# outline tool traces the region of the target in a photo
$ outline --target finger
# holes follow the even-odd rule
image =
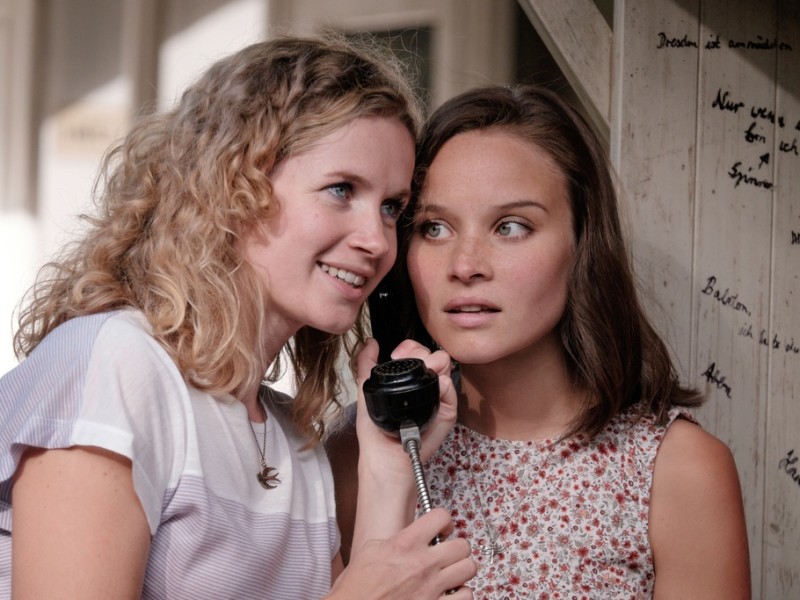
[[[357,401],[357,410],[356,421],[360,426],[356,428],[360,430],[365,426],[361,425],[369,420],[366,403],[363,390],[363,384],[370,376],[372,369],[377,363],[379,352],[378,342],[373,338],[368,338],[359,353],[356,359]],[[359,440],[366,432],[362,431],[359,435]],[[367,427],[367,432],[373,428]]]
[[[469,562],[473,562],[471,557],[472,549],[467,539],[460,537],[453,537],[436,545],[434,551],[436,564],[443,568],[453,564],[459,561],[466,560]]]
[[[450,376],[439,376],[440,405],[435,416],[427,425],[422,435],[421,457],[424,462],[430,459],[449,433],[455,423],[457,415],[457,400],[455,388]]]
[[[467,593],[468,589],[462,587],[477,574],[477,564],[471,556],[471,549],[467,540],[463,538],[455,538],[437,546],[435,550],[436,564],[441,566],[440,576],[442,583],[448,591],[447,597],[460,597],[455,593],[463,588],[462,597],[472,597]]]
[[[369,378],[371,370],[376,364],[378,359],[379,349],[378,342],[373,338],[368,338],[359,353],[356,360],[357,370],[357,379],[359,387],[359,391],[364,382]]]
[[[452,415],[454,418],[456,413],[458,400],[455,385],[452,379],[449,375],[439,375],[440,406],[440,410],[446,411],[444,416],[448,418]]]
[[[423,359],[427,367],[433,370],[440,375],[450,375],[452,367],[452,361],[450,356],[444,350],[438,350],[425,357]]]
[[[429,544],[432,539],[440,534],[447,535],[451,532],[453,527],[451,517],[447,510],[440,507],[435,508],[419,517],[397,534],[408,539],[410,544]]]
[[[412,339],[405,339],[392,351],[391,355],[393,359],[408,358],[418,358],[423,359],[432,353],[427,347]]]
[[[474,598],[473,590],[469,587],[465,586],[461,586],[456,588],[449,588],[445,593],[440,596],[443,600],[470,600]]]
[[[378,361],[378,341],[374,338],[367,338],[356,359],[356,369],[359,381],[364,382],[369,377],[369,373]]]
[[[446,591],[444,597],[453,600],[457,600],[463,598],[473,598],[472,591],[467,585],[472,578],[477,574],[477,565],[471,557],[466,557],[455,562],[442,569],[440,576]]]

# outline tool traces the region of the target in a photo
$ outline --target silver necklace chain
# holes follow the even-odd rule
[[[268,415],[263,396],[268,392],[268,388],[264,385],[259,391],[257,397],[257,401],[264,418],[264,428],[262,441],[259,447],[259,441],[252,423],[248,416],[248,422],[258,450],[260,454],[260,461],[261,469],[256,475],[258,481],[264,489],[274,489],[281,482],[278,478],[279,473],[276,468],[269,466],[266,457],[267,427],[267,423]]]
[[[480,539],[477,543],[480,554],[489,559],[489,564],[493,564],[496,558],[502,558],[505,551],[509,548],[508,544],[503,544],[502,539],[507,530],[507,526],[500,529],[494,526],[483,500],[483,487],[481,481],[473,471],[470,455],[470,450],[468,446],[465,452],[467,463],[468,472],[470,476],[475,478],[475,493],[484,523],[484,530],[486,534],[487,540]],[[528,489],[521,490],[521,494],[511,514],[505,519],[506,523],[511,523],[528,497]],[[541,474],[548,462],[552,449],[552,445],[548,445],[546,455],[539,468]],[[467,433],[471,430],[462,425],[462,432]],[[468,435],[464,435],[465,441]]]

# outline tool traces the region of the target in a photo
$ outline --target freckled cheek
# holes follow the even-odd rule
[[[510,289],[516,294],[522,296],[519,301],[530,300],[539,300],[548,298],[557,303],[561,303],[566,299],[571,261],[567,260],[555,262],[547,261],[528,261],[518,264],[506,264],[503,269],[507,274]]]

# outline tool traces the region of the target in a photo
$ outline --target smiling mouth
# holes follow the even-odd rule
[[[347,283],[355,288],[360,288],[365,284],[366,278],[349,271],[330,266],[323,263],[318,263],[321,269],[329,275]]]
[[[468,306],[462,306],[455,308],[445,311],[452,314],[467,313],[493,313],[500,312],[499,309],[481,305],[470,305]]]

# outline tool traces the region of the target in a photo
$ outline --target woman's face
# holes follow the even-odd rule
[[[508,359],[560,359],[563,351],[556,327],[566,307],[568,280],[574,252],[574,238],[566,177],[551,157],[540,148],[512,134],[492,129],[458,134],[445,143],[430,166],[420,198],[420,212],[408,252],[408,267],[422,321],[435,340],[461,364],[487,364]]]
[[[306,325],[331,333],[343,333],[351,327],[363,302],[389,269],[396,257],[396,219],[408,200],[414,157],[414,139],[398,119],[370,117],[357,119],[324,137],[311,147],[278,163],[271,176],[278,211],[244,239],[244,256],[262,279],[267,300],[266,311],[270,335],[289,336]]]

